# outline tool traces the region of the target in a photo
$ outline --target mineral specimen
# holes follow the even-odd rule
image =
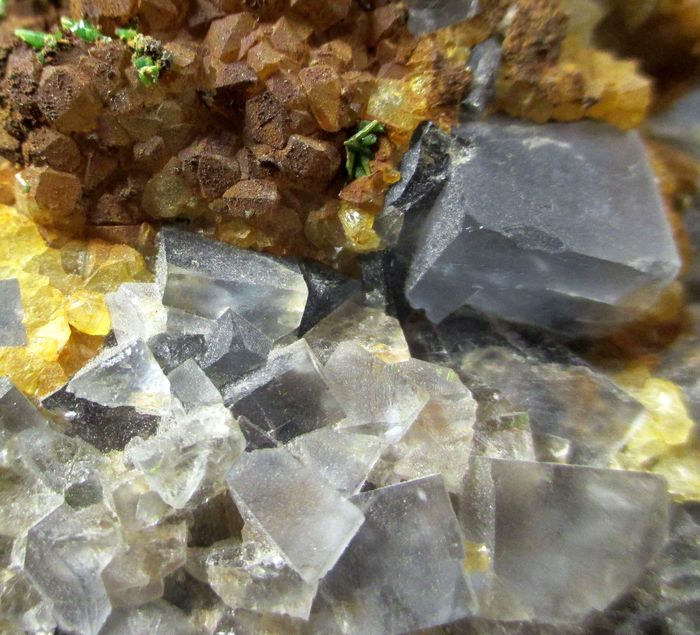
[[[450,143],[449,179],[416,228],[415,236],[406,236],[402,250],[410,260],[405,292],[413,307],[425,309],[431,320],[438,322],[464,304],[519,322],[530,323],[572,335],[598,334],[613,330],[648,309],[660,291],[679,271],[679,258],[641,141],[636,133],[623,134],[601,124],[585,123],[536,126],[505,120],[460,125]],[[428,163],[409,170],[405,178],[431,182],[421,173],[434,168]],[[428,128],[419,143],[434,133]]]
[[[322,583],[320,592],[329,601],[338,633],[376,633],[399,634],[451,622],[471,614],[473,602],[462,564],[464,553],[461,533],[446,491],[440,477],[433,476],[359,494],[350,500],[364,512],[365,522],[336,566]]]

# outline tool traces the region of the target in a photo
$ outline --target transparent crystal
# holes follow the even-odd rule
[[[471,614],[473,599],[466,582],[462,565],[464,556],[463,539],[446,490],[440,476],[432,476],[359,494],[351,499],[365,514],[365,522],[338,563],[321,584],[320,592],[328,602],[342,633],[373,633],[399,634],[449,623]]]
[[[283,448],[258,450],[243,454],[228,473],[226,478],[233,498],[245,520],[255,531],[259,531],[278,548],[292,568],[307,582],[313,584],[331,569],[363,522],[363,516],[358,508],[343,498],[315,472],[301,463]]]
[[[7,280],[0,280],[0,347],[22,346],[26,344],[26,332],[23,322],[24,313],[21,301],[19,285],[17,279],[11,279]]]
[[[67,386],[68,390],[77,396],[109,407],[130,406],[146,414],[162,415],[167,413],[171,407],[170,385],[157,362],[144,342],[140,340],[134,340],[106,350],[77,373]]]
[[[295,330],[301,322],[308,294],[307,288],[298,266],[252,251],[240,250],[195,234],[172,229],[164,229],[159,233],[158,276],[164,290],[164,301],[166,305],[194,313],[210,319],[216,319],[229,309],[241,316],[274,341]]]

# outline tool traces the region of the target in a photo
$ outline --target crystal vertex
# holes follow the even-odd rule
[[[459,125],[451,151],[448,181],[413,235],[403,237],[402,253],[410,260],[405,292],[413,307],[425,310],[431,320],[437,323],[465,304],[513,321],[527,323],[572,335],[594,335],[608,332],[641,315],[679,271],[680,262],[666,215],[641,139],[637,132],[621,133],[604,124],[585,122],[537,126],[503,119],[485,121]],[[434,167],[428,164],[414,171],[410,178]]]
[[[130,406],[145,414],[161,415],[168,413],[171,403],[169,383],[157,362],[144,342],[140,340],[132,340],[111,349],[106,350],[86,366],[69,382],[67,389],[77,397],[111,407]]]
[[[343,498],[313,470],[303,465],[284,448],[258,450],[243,454],[227,474],[227,481],[232,495],[245,520],[264,535],[278,548],[292,568],[307,582],[312,583],[324,576],[334,565],[363,522],[363,514],[357,507]]]
[[[110,613],[112,607],[101,578],[102,571],[115,554],[119,544],[116,524],[109,514],[107,509],[100,505],[77,510],[64,505],[43,519],[30,530],[28,535],[25,568],[27,575],[44,596],[53,603],[53,612],[63,629],[88,635],[97,635]]]
[[[303,433],[337,423],[345,417],[345,412],[329,388],[324,370],[304,340],[275,350],[265,365],[222,389],[224,400],[236,417],[245,417],[253,426],[281,442],[286,442]]]
[[[340,633],[399,634],[449,623],[473,613],[473,598],[466,581],[462,563],[464,556],[463,539],[447,493],[439,476],[432,476],[359,494],[350,500],[365,513],[365,522],[338,563],[322,582],[320,592],[327,601]]]

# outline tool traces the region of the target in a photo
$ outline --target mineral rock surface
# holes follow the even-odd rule
[[[536,126],[492,118],[489,122],[462,124],[449,139],[435,140],[436,132],[429,127],[418,141],[420,146],[444,142],[449,159],[448,180],[436,194],[431,161],[416,165],[410,157],[399,201],[414,220],[411,235],[404,237],[403,253],[409,261],[405,292],[413,307],[425,309],[431,320],[438,322],[464,304],[514,321],[534,324],[572,335],[599,334],[616,328],[639,315],[652,304],[660,290],[679,272],[679,259],[656,185],[638,133],[621,133],[601,124],[583,123]]]
[[[0,313],[0,346],[20,346],[26,344],[26,331],[22,323],[23,315],[19,285],[16,279],[0,280],[0,305],[3,309]]]

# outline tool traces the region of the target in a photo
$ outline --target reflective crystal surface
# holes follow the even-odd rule
[[[328,386],[326,374],[304,339],[286,347],[276,349],[270,356],[265,366],[252,372],[222,389],[225,401],[236,417],[244,418],[257,430],[277,441],[286,442],[301,434],[338,422],[346,415],[341,405]]]
[[[472,609],[472,598],[462,566],[464,551],[461,533],[441,478],[433,476],[359,494],[350,500],[364,512],[365,521],[338,564],[322,582],[321,591],[329,606],[326,610],[333,614],[339,633],[398,634],[451,622],[470,614]]]
[[[69,382],[67,389],[77,397],[89,400],[108,407],[130,406],[145,414],[161,415],[168,412],[171,404],[169,383],[153,355],[142,340],[132,340],[116,347],[106,350],[86,366]]]
[[[229,309],[251,323],[272,339],[277,339],[291,332],[299,326],[303,315],[308,292],[304,279],[297,265],[291,264],[252,251],[240,250],[197,235],[173,229],[164,229],[159,235],[159,279],[164,289],[164,304],[215,320]]]
[[[461,518],[468,539],[485,543],[491,554],[494,575],[493,584],[481,594],[480,614],[502,620],[529,620],[546,623],[576,623],[595,610],[602,610],[639,577],[644,569],[662,549],[668,533],[668,498],[663,480],[647,474],[541,463],[476,458],[475,463],[481,474],[481,486],[465,479],[465,505]]]
[[[227,474],[227,481],[233,497],[245,520],[272,542],[280,551],[293,569],[308,583],[316,582],[331,569],[363,522],[363,514],[357,507],[343,498],[313,470],[305,466],[283,448],[258,450],[243,454]]]
[[[449,179],[420,220],[413,236],[404,236],[401,251],[410,262],[405,290],[412,307],[425,310],[431,320],[439,322],[465,303],[501,317],[575,335],[605,333],[639,316],[678,272],[680,263],[661,199],[638,133],[623,133],[601,124],[588,122],[535,125],[503,119],[491,119],[487,122],[461,124],[448,144]],[[426,181],[421,172],[434,170],[433,163],[410,167],[406,177]],[[410,181],[400,186],[402,190],[411,189]]]

